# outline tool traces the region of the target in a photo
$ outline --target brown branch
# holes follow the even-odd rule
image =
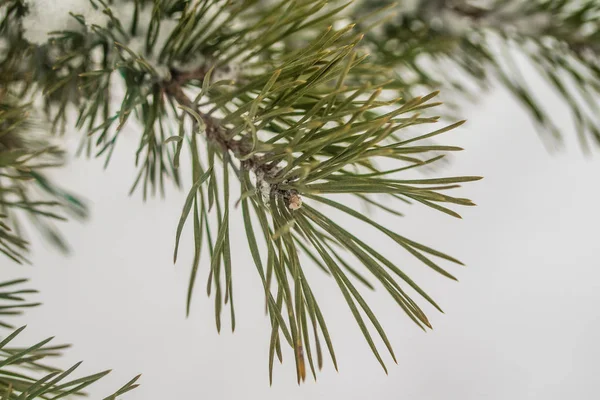
[[[490,10],[463,2],[465,1],[447,0],[428,0],[421,5],[421,9],[425,9],[431,11],[436,11],[438,12],[444,9],[449,10],[460,16],[476,21],[486,18],[491,12]]]
[[[181,106],[194,110],[201,118],[205,126],[206,139],[219,145],[224,153],[231,153],[240,160],[241,168],[256,173],[257,179],[272,178],[278,169],[276,164],[271,163],[267,164],[263,162],[261,157],[254,155],[249,156],[251,152],[251,144],[247,141],[233,139],[229,130],[222,125],[219,119],[203,112],[199,108],[185,93],[183,88],[192,81],[202,81],[208,70],[204,65],[197,70],[186,72],[171,70],[171,78],[160,83],[164,94],[171,97]],[[268,184],[270,188],[270,193],[284,198],[287,205],[292,209],[297,209],[301,207],[302,201],[297,191],[292,189],[279,189],[277,184]]]
[[[245,156],[249,153],[244,151],[241,141],[230,138],[226,129],[222,127],[218,119],[202,112],[198,107],[184,92],[183,87],[194,80],[202,81],[206,73],[206,69],[202,67],[194,71],[186,72],[182,72],[175,70],[171,70],[171,79],[162,83],[161,86],[165,94],[172,97],[180,105],[196,111],[200,115],[206,127],[206,135],[208,139],[216,143],[225,151],[231,151],[237,157],[241,157]]]
[[[467,4],[450,4],[445,6],[457,14],[461,15],[461,16],[469,18],[475,21],[483,19],[490,15],[490,11],[486,9],[471,5]]]

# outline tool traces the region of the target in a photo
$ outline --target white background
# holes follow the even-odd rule
[[[32,286],[42,291],[43,306],[27,312],[26,340],[33,341],[55,334],[58,341],[76,344],[60,362],[65,367],[83,358],[82,371],[91,372],[114,367],[112,374],[91,389],[92,399],[107,394],[141,371],[143,384],[126,399],[368,399],[520,399],[600,399],[600,309],[599,199],[600,158],[584,157],[576,146],[566,107],[554,99],[548,89],[537,84],[537,93],[544,98],[569,139],[563,150],[549,152],[537,136],[526,114],[501,90],[494,91],[466,111],[470,123],[440,141],[465,147],[442,172],[446,175],[484,175],[484,180],[467,186],[464,191],[479,207],[459,210],[465,219],[460,221],[421,206],[401,206],[407,217],[386,219],[397,232],[463,259],[467,268],[449,266],[461,283],[446,281],[383,240],[379,247],[414,277],[444,307],[445,315],[428,310],[435,330],[425,334],[414,326],[381,289],[367,296],[387,331],[398,357],[398,366],[387,357],[389,376],[378,366],[336,287],[317,271],[310,275],[336,346],[340,370],[337,374],[327,359],[317,383],[296,384],[292,352],[284,354],[284,366],[275,366],[275,382],[270,388],[267,374],[269,323],[264,315],[261,288],[238,217],[234,220],[232,237],[237,330],[231,335],[228,322],[219,336],[214,326],[213,301],[205,298],[206,256],[202,264],[191,315],[187,320],[183,314],[192,248],[188,230],[182,245],[180,263],[172,265],[173,237],[185,193],[170,189],[166,200],[152,199],[143,205],[139,195],[126,197],[135,172],[130,158],[137,132],[123,142],[107,172],[98,161],[75,160],[56,176],[62,184],[92,200],[92,219],[85,224],[69,223],[61,227],[76,251],[67,259],[36,240],[33,267],[3,267],[3,275],[32,277]]]

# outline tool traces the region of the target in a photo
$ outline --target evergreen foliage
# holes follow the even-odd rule
[[[194,244],[186,311],[197,288],[200,260],[209,256],[206,289],[214,301],[216,327],[220,330],[225,312],[235,330],[234,281],[231,258],[230,219],[243,218],[251,258],[262,281],[271,330],[269,361],[270,378],[276,356],[281,362],[286,347],[293,352],[299,383],[322,367],[326,352],[337,369],[332,335],[305,272],[307,268],[320,268],[339,288],[376,359],[387,369],[372,335],[376,332],[395,361],[395,355],[384,330],[362,294],[376,280],[415,324],[424,330],[432,327],[419,304],[426,303],[441,311],[434,299],[393,262],[343,226],[352,217],[382,232],[426,267],[453,280],[451,267],[462,262],[394,231],[346,205],[343,194],[352,195],[396,216],[395,202],[417,203],[459,218],[454,206],[473,206],[472,201],[450,194],[461,185],[481,178],[474,176],[413,179],[405,174],[440,162],[447,153],[463,150],[439,141],[464,122],[437,116],[448,113],[436,99],[438,87],[470,93],[469,84],[488,85],[493,77],[500,80],[526,105],[540,125],[555,134],[553,122],[527,90],[509,54],[517,46],[557,88],[571,108],[583,143],[588,133],[599,140],[597,122],[582,108],[595,106],[594,96],[599,86],[596,53],[598,7],[591,1],[481,2],[425,0],[389,19],[391,6],[375,1],[354,4],[319,0],[80,0],[53,8],[50,1],[1,0],[0,9],[0,252],[15,263],[27,263],[28,242],[18,220],[25,215],[54,243],[64,250],[68,248],[51,221],[87,215],[85,204],[43,176],[44,169],[62,166],[64,153],[47,132],[61,133],[73,124],[81,134],[80,152],[110,162],[125,130],[136,132],[140,143],[133,160],[139,169],[130,189],[146,197],[166,193],[168,182],[188,192],[176,230],[174,262],[186,223],[193,226]],[[38,363],[38,359],[55,355],[64,347],[47,347],[48,339],[24,350],[7,347],[23,328],[18,328],[0,343],[0,382],[6,393],[0,399],[60,398],[79,391],[103,376],[105,372],[64,383],[75,367],[61,373]],[[22,280],[0,285],[3,317],[32,305],[23,299],[32,292],[14,289]],[[444,73],[448,60],[468,74],[467,82]],[[51,32],[44,31],[38,23],[52,13]],[[191,168],[192,183],[182,180],[180,168]],[[109,399],[136,387],[134,379]],[[230,189],[239,184],[241,198],[231,198]],[[183,150],[191,154],[190,166],[180,160]],[[339,220],[328,215],[327,209],[346,214]],[[494,42],[511,49],[498,52],[491,50]],[[394,161],[394,169],[381,168],[382,160]],[[15,329],[4,319],[1,326]]]
[[[524,58],[555,91],[571,112],[575,130],[583,151],[589,152],[600,143],[600,124],[597,99],[600,92],[600,4],[594,0],[471,0],[414,0],[401,2],[392,8],[398,12],[378,29],[367,34],[366,40],[380,64],[396,69],[398,82],[404,92],[413,93],[427,88],[474,99],[479,97],[481,91],[498,82],[512,93],[515,99],[528,111],[539,130],[542,138],[553,144],[561,144],[564,133],[559,131],[556,120],[545,110],[544,100],[531,91],[529,84],[521,71]],[[390,5],[390,0],[376,0],[360,2],[363,11]]]

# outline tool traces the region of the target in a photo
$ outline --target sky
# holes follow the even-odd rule
[[[396,351],[398,366],[387,357],[389,376],[384,373],[371,353],[341,296],[330,279],[308,266],[310,278],[326,319],[338,357],[339,373],[327,360],[317,380],[297,386],[292,353],[284,353],[284,364],[275,366],[273,386],[268,381],[269,322],[265,316],[261,285],[247,247],[238,209],[232,216],[233,265],[237,326],[233,335],[227,321],[219,335],[215,330],[213,302],[203,291],[208,265],[204,259],[190,317],[185,319],[185,297],[193,249],[189,230],[185,230],[179,263],[173,267],[172,254],[175,230],[186,191],[169,190],[167,198],[142,202],[140,195],[126,196],[135,173],[131,157],[137,132],[126,137],[106,172],[99,161],[75,159],[54,177],[89,200],[93,214],[87,223],[69,223],[61,227],[74,250],[68,258],[36,240],[32,266],[5,268],[11,277],[30,277],[44,305],[27,312],[24,340],[33,341],[56,335],[56,342],[75,344],[58,363],[64,368],[83,359],[82,373],[112,368],[112,373],[89,391],[93,398],[100,398],[142,372],[141,385],[125,399],[352,399],[468,400],[597,399],[600,394],[600,343],[600,262],[598,241],[600,156],[584,156],[576,144],[566,109],[546,86],[533,82],[536,92],[544,98],[568,138],[563,149],[548,149],[537,135],[527,115],[502,89],[496,89],[465,110],[469,122],[441,141],[466,148],[439,172],[447,176],[482,175],[484,180],[466,186],[461,193],[474,200],[478,207],[460,209],[462,221],[421,206],[400,206],[406,217],[393,219],[374,214],[399,233],[457,257],[468,266],[450,268],[460,282],[445,280],[382,239],[378,248],[395,260],[441,304],[445,315],[426,308],[435,329],[427,333],[420,331],[381,289],[367,295]]]

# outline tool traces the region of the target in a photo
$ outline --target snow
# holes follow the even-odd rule
[[[24,38],[32,43],[40,45],[45,43],[48,39],[48,33],[60,30],[78,30],[81,26],[78,21],[71,16],[69,12],[78,15],[83,15],[87,24],[101,24],[106,20],[106,16],[99,10],[94,9],[89,0],[27,0],[26,3],[29,9],[29,13],[23,17],[22,24]]]
[[[158,57],[168,41],[172,33],[179,24],[179,18],[167,18],[161,20],[158,34],[151,53],[146,53],[147,28],[149,27],[152,16],[152,7],[147,6],[139,10],[137,30],[136,35],[132,37],[129,41],[123,41],[127,47],[144,58],[163,79],[169,78],[169,67],[175,67],[181,71],[192,71],[205,64],[207,59],[199,54],[191,58],[184,63],[176,62],[170,66],[159,62]],[[130,16],[133,15],[135,4],[132,2],[110,5],[116,15]],[[218,70],[213,77],[223,79],[237,75],[237,72],[232,67],[228,73],[222,73]],[[216,15],[218,8],[210,7],[203,18],[203,22],[207,23]],[[225,13],[221,13],[213,23],[213,27],[218,26],[229,16]],[[130,18],[124,17],[121,21],[128,21]],[[203,29],[202,25],[196,29]]]
[[[264,204],[269,204],[269,201],[271,193],[271,185],[265,181],[265,176],[264,171],[258,170],[256,171],[250,171],[251,179],[253,178],[255,187],[257,192],[262,200]]]
[[[23,34],[25,39],[32,43],[40,45],[45,44],[49,38],[48,34],[53,31],[66,30],[82,30],[81,24],[68,13],[84,16],[87,25],[95,24],[102,25],[109,19],[100,8],[95,9],[90,0],[25,0],[30,12],[22,19]],[[151,54],[146,52],[147,30],[151,21],[153,7],[147,5],[139,9],[137,30],[134,36],[127,38],[119,38],[120,42],[124,44],[134,52],[142,56],[162,78],[168,79],[170,66],[183,71],[191,71],[206,63],[206,59],[200,54],[194,56],[183,62],[177,62],[173,65],[166,65],[158,62],[158,57],[172,33],[179,23],[178,18],[166,18],[161,20],[158,35]],[[208,28],[200,24],[192,34],[203,33],[199,36],[200,41],[211,34],[229,18],[229,13],[221,10],[219,4],[212,4],[207,10],[202,20],[207,24],[212,21]],[[117,15],[128,32],[132,17],[136,4],[132,1],[122,1],[109,5],[114,15]],[[240,66],[230,65],[227,67],[214,72],[214,80],[229,80],[236,79],[240,73]]]

